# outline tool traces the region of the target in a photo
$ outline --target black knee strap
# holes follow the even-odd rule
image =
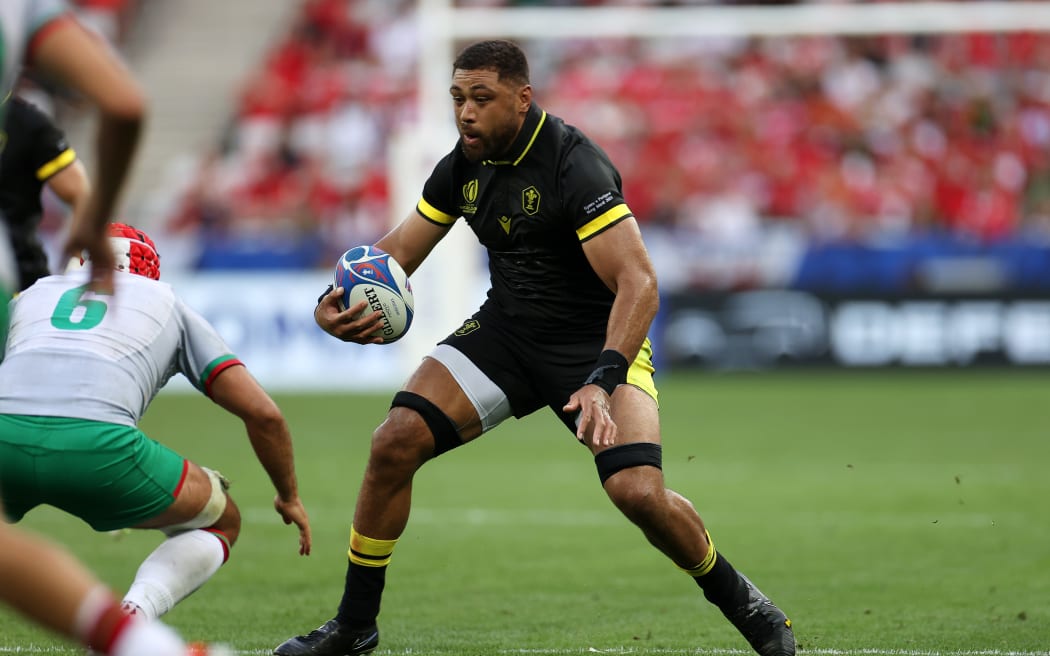
[[[435,456],[439,455],[463,444],[457,428],[451,419],[434,404],[422,396],[411,392],[400,391],[395,394],[391,403],[391,407],[404,407],[414,410],[419,413],[430,430],[434,439]]]
[[[626,444],[610,448],[597,454],[594,459],[600,480],[603,485],[610,476],[624,469],[641,466],[652,466],[662,470],[662,445],[653,443],[640,442]]]

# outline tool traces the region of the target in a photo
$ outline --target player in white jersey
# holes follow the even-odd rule
[[[169,285],[159,281],[159,259],[152,241],[142,232],[122,224],[110,224],[117,270],[114,295],[91,292],[85,270],[42,278],[11,302],[11,328],[6,359],[0,366],[0,496],[9,519],[15,522],[36,505],[48,504],[80,517],[98,531],[126,528],[158,528],[168,536],[141,565],[123,601],[129,613],[156,619],[208,580],[226,560],[240,530],[240,513],[226,492],[227,482],[216,472],[199,466],[143,434],[136,425],[157,392],[175,373],[181,373],[213,401],[242,420],[255,453],[278,492],[273,505],[285,522],[299,527],[299,553],[308,554],[312,545],[308,518],[298,495],[290,433],[280,410],[213,329],[201,316],[184,304]]]

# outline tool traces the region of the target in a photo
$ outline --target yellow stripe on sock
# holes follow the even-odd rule
[[[705,531],[707,539],[709,545],[709,549],[707,554],[701,563],[691,568],[678,567],[680,569],[694,578],[708,574],[714,566],[717,556],[717,552],[709,534]]]
[[[389,564],[394,547],[398,539],[388,540],[383,540],[366,537],[360,534],[351,525],[350,541],[348,556],[351,562],[365,567],[383,567]]]

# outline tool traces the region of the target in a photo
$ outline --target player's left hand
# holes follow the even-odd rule
[[[75,223],[68,238],[64,251],[67,260],[74,257],[78,258],[86,256],[90,270],[89,288],[96,293],[107,294],[112,294],[114,289],[114,275],[115,259],[108,238],[104,235],[96,235],[94,231],[83,228],[78,229],[77,225],[83,226],[84,222],[80,220],[79,224]]]
[[[310,524],[306,510],[298,496],[288,501],[282,500],[279,494],[274,499],[274,508],[281,516],[286,525],[294,523],[299,529],[299,555],[310,555],[312,546],[312,538]]]
[[[591,444],[595,446],[611,446],[615,444],[617,435],[617,426],[611,415],[611,398],[599,385],[586,385],[570,396],[569,402],[562,409],[567,412],[578,412],[578,426],[576,436],[579,441],[585,443],[589,434]]]

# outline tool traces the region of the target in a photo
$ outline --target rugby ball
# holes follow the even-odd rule
[[[414,297],[407,275],[397,261],[387,253],[373,246],[357,246],[346,251],[339,259],[336,266],[334,285],[344,289],[339,305],[344,310],[364,301],[368,304],[362,315],[378,311],[382,313],[382,327],[371,335],[375,337],[382,337],[385,343],[391,343],[401,338],[410,328],[414,312]]]

